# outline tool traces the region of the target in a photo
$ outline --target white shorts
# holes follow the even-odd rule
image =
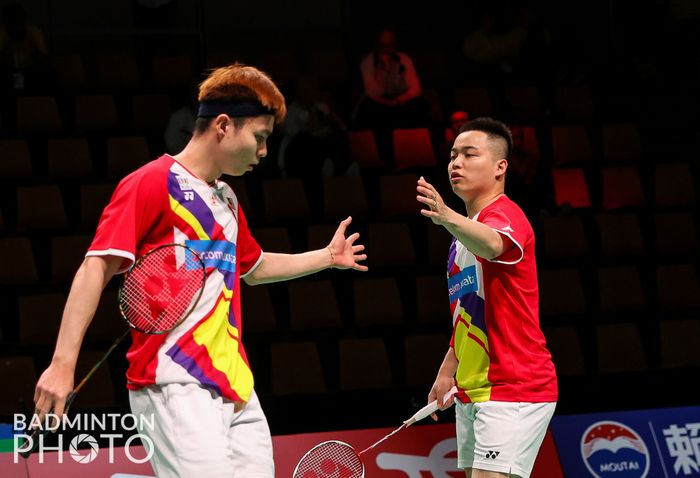
[[[144,428],[138,432],[148,436],[156,449],[150,461],[158,478],[214,478],[233,477],[240,478],[257,477],[274,478],[274,466],[271,436],[267,422],[255,392],[251,396],[249,402],[242,411],[234,412],[234,403],[197,384],[190,383],[151,386],[129,392],[131,410],[136,415],[143,415],[147,418],[143,422],[154,422],[154,429]]]
[[[463,404],[456,399],[456,426],[458,446],[458,467],[512,474],[524,478],[529,477],[540,447],[555,409],[556,403],[497,402],[493,401]]]

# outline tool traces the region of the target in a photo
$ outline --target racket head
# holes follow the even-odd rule
[[[331,440],[318,444],[310,450],[302,457],[297,465],[293,474],[293,478],[364,478],[364,466],[359,456],[352,446],[344,442],[335,440]]]
[[[161,334],[168,333],[184,321],[193,311],[202,295],[206,279],[206,266],[197,252],[185,245],[172,243],[159,246],[146,253],[135,262],[126,273],[118,294],[119,308],[120,312],[132,329],[148,334]]]

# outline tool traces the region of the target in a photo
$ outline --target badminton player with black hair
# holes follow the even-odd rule
[[[461,214],[447,206],[435,188],[421,176],[417,184],[418,200],[425,208],[420,212],[453,235],[448,257],[448,291],[454,331],[449,346],[427,401],[437,400],[442,407],[444,394],[456,384],[455,404],[458,447],[458,465],[471,478],[529,477],[556,405],[558,389],[554,366],[539,325],[537,276],[533,230],[522,210],[503,193],[512,141],[509,130],[503,123],[489,118],[476,118],[462,126],[454,142],[447,170],[453,192],[464,202],[467,214]]]
[[[267,154],[266,140],[286,114],[284,98],[270,77],[253,67],[236,64],[214,70],[199,87],[199,108],[193,137],[180,154],[161,156],[121,180],[101,218],[95,237],[77,273],[68,296],[52,361],[37,382],[35,397],[36,412],[42,416],[51,411],[60,415],[73,388],[76,361],[84,334],[95,312],[103,289],[112,276],[124,271],[145,254],[166,243],[183,244],[198,254],[207,270],[202,295],[185,320],[167,334],[151,335],[132,330],[132,343],[128,351],[127,384],[132,412],[155,417],[155,430],[138,430],[150,436],[156,448],[151,462],[158,477],[274,477],[271,434],[254,389],[254,381],[242,341],[240,278],[253,285],[291,279],[331,268],[365,271],[363,245],[356,244],[359,234],[345,235],[352,218],[342,221],[326,248],[299,254],[264,253],[252,235],[234,191],[219,178],[223,174],[240,176],[254,168]]]

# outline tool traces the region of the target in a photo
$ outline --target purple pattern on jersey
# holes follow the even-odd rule
[[[486,335],[488,335],[488,331],[486,326],[484,310],[484,300],[475,293],[468,293],[458,299],[461,306],[471,317],[471,326],[475,326],[481,330]]]
[[[170,170],[168,174],[168,187],[169,193],[180,205],[186,209],[195,217],[202,228],[210,238],[214,235],[215,227],[216,222],[210,208],[205,203],[201,196],[193,189],[183,191],[177,179],[179,175]],[[180,176],[189,179],[187,176]]]
[[[166,353],[174,362],[182,366],[190,375],[194,377],[204,386],[213,389],[220,395],[222,394],[219,385],[215,382],[208,378],[204,371],[198,366],[194,359],[184,353],[176,343]]]

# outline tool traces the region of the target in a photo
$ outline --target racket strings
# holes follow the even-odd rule
[[[363,478],[363,466],[361,461],[354,449],[350,446],[341,442],[327,442],[319,445],[306,454],[298,465],[293,478]]]
[[[188,249],[172,246],[157,249],[142,258],[129,272],[122,287],[120,298],[120,305],[125,318],[134,328],[147,333],[155,333],[169,331],[187,316],[203,285],[204,271],[199,262]]]

